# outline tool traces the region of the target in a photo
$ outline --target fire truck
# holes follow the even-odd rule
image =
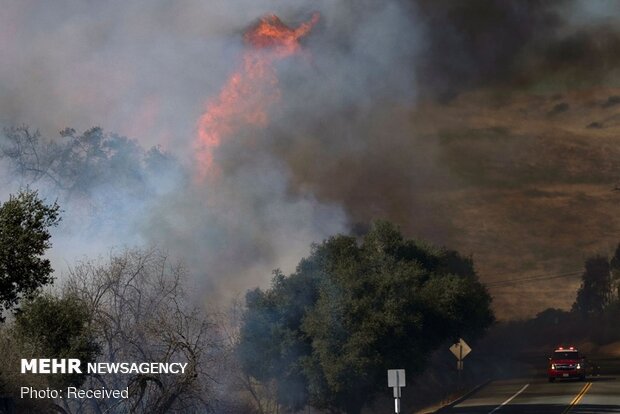
[[[586,361],[585,356],[580,354],[576,347],[571,346],[569,347],[558,347],[549,359],[548,374],[548,378],[549,382],[553,382],[557,379],[565,379],[576,378],[583,381],[586,377]]]

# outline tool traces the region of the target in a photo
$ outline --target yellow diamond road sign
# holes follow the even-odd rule
[[[459,341],[454,344],[449,348],[450,350],[456,357],[459,361],[465,358],[471,351],[471,349],[467,343],[461,338],[460,337]]]

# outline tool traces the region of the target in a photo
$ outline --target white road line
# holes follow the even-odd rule
[[[504,406],[511,402],[511,401],[525,390],[530,384],[526,384],[526,385],[522,387],[522,388],[509,398],[490,412],[488,413],[491,414],[492,414],[499,410]]]

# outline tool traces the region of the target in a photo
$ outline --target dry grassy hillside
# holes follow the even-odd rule
[[[547,307],[570,307],[579,284],[579,275],[533,282],[504,284],[494,282],[531,276],[560,274],[580,270],[585,258],[596,253],[608,254],[620,240],[620,89],[589,89],[569,93],[544,95],[525,93],[505,95],[480,92],[465,94],[446,105],[422,104],[414,114],[415,122],[428,139],[437,140],[436,157],[460,183],[459,188],[448,188],[429,195],[429,200],[447,209],[452,220],[449,244],[474,256],[482,280],[492,283],[491,291],[495,297],[495,309],[500,318],[531,315]]]

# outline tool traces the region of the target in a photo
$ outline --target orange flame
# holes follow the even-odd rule
[[[208,103],[205,111],[198,121],[198,134],[196,142],[196,156],[198,164],[198,179],[202,181],[205,177],[217,175],[220,171],[214,164],[214,150],[220,146],[223,139],[232,135],[247,125],[265,127],[268,122],[268,108],[280,100],[280,91],[278,87],[278,80],[274,65],[277,60],[296,54],[300,49],[299,39],[307,35],[319,20],[319,14],[315,13],[310,20],[293,29],[287,26],[275,15],[266,15],[244,34],[244,41],[250,48],[243,54],[241,67],[232,74],[216,99]]]

